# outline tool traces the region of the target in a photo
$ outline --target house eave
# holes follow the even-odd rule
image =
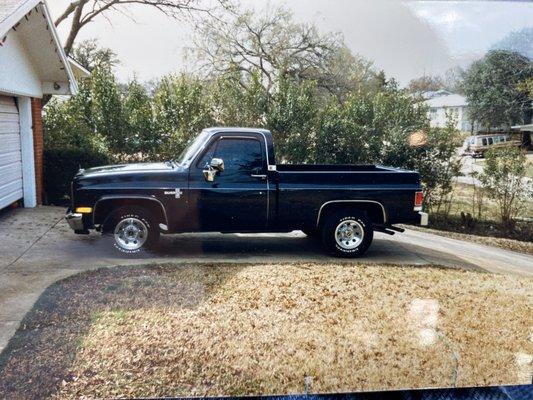
[[[17,26],[32,10],[37,9],[44,17],[47,27],[52,39],[50,44],[54,47],[60,62],[61,68],[64,72],[64,78],[57,79],[68,83],[68,94],[76,94],[78,89],[77,81],[70,64],[59,39],[55,26],[52,20],[46,0],[28,0],[23,3],[13,12],[0,23],[0,45],[5,39],[9,40],[8,36],[11,29],[15,30]],[[56,85],[49,85],[44,81],[52,80],[40,75],[43,89],[47,90],[41,93],[45,95],[64,94],[65,90],[64,84],[61,85],[61,93],[53,89]],[[35,59],[35,63],[39,63],[39,59]],[[52,91],[47,89],[52,87]]]
[[[64,66],[68,79],[71,93],[71,95],[75,95],[78,90],[78,86],[66,54],[62,46],[56,31],[55,26],[51,17],[46,0],[42,0],[41,2],[44,14],[47,20],[47,22],[60,58]],[[47,94],[55,94],[53,93],[44,93]]]

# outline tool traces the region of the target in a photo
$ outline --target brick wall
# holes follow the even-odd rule
[[[34,147],[35,170],[36,188],[36,200],[38,205],[42,205],[44,187],[43,176],[43,145],[44,147],[43,138],[42,111],[42,106],[41,99],[37,98],[31,98],[32,120],[33,137]]]

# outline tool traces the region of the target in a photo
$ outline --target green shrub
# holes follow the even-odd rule
[[[104,153],[92,150],[80,149],[70,149],[48,149],[44,151],[44,167],[45,195],[46,203],[51,204],[65,204],[70,195],[70,182],[80,168],[87,168],[111,163],[110,157]]]
[[[505,228],[512,228],[515,220],[522,210],[526,205],[526,201],[531,194],[531,185],[527,184],[524,179],[528,162],[525,154],[520,148],[510,147],[498,149],[491,149],[486,154],[485,166],[482,173],[477,176],[489,198],[493,199],[498,205],[501,222]]]

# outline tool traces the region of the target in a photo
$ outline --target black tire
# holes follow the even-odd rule
[[[152,214],[147,210],[141,207],[135,206],[126,206],[114,210],[105,223],[103,233],[111,237],[115,250],[128,254],[134,254],[143,252],[148,249],[155,249],[159,241],[160,233],[158,225]],[[125,248],[120,244],[115,235],[115,231],[119,223],[124,220],[131,220],[137,222],[140,232],[144,232],[143,238],[144,243],[137,248]]]
[[[354,210],[341,210],[333,213],[327,216],[322,228],[322,240],[327,250],[337,257],[354,258],[362,256],[366,251],[370,245],[373,239],[373,226],[371,221],[368,217],[365,212]],[[346,241],[350,243],[342,246],[337,242],[336,233],[337,228],[342,229],[342,223],[345,223],[351,236]],[[358,237],[362,238],[358,245]]]

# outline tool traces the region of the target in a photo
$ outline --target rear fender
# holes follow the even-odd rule
[[[334,200],[323,203],[319,210],[316,221],[316,226],[319,227],[329,213],[342,209],[350,208],[365,211],[374,224],[386,224],[388,220],[386,210],[382,203],[374,200]]]

